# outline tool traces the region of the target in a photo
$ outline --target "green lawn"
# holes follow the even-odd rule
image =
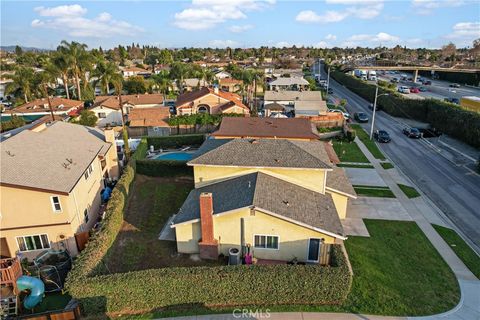
[[[433,226],[436,230],[457,255],[464,263],[476,277],[480,279],[480,258],[465,242],[454,230],[448,228],[433,224]]]
[[[32,312],[29,310],[24,310],[24,314],[29,314],[49,311],[60,310],[65,308],[65,307],[72,298],[70,295],[59,293],[47,293],[40,304],[35,307]]]
[[[371,237],[360,237],[350,236],[345,244],[354,273],[352,289],[347,299],[342,305],[336,306],[258,306],[264,310],[268,308],[272,312],[293,312],[297,311],[314,312],[341,312],[398,316],[416,316],[436,314],[450,310],[459,302],[460,296],[458,284],[452,272],[422,232],[414,222],[378,220],[364,220]],[[201,306],[190,308],[181,305],[179,309],[175,309],[127,317],[139,319],[186,315],[221,313],[232,313],[232,308],[218,308],[212,309]]]
[[[358,137],[365,145],[370,152],[376,159],[385,160],[386,160],[385,156],[383,154],[379,149],[377,145],[374,140],[370,140],[369,135],[359,124],[353,124],[349,126],[355,130]]]
[[[335,151],[341,162],[349,162],[370,163],[366,157],[355,142],[348,142],[345,140],[338,140],[332,139],[333,147]]]
[[[388,162],[382,162],[380,163],[383,168],[387,170],[387,169],[391,169],[395,167],[394,166],[392,163]]]
[[[364,164],[366,165],[360,164],[352,164],[344,163],[340,163],[336,165],[338,166],[336,167],[343,167],[354,168],[358,168],[373,169],[374,167],[373,165],[369,164]]]
[[[353,186],[358,196],[374,197],[395,198],[395,196],[391,190],[387,187],[379,186],[369,186],[355,185]]]
[[[417,190],[413,187],[401,184],[398,184],[399,187],[408,198],[415,198],[420,196],[420,195]]]

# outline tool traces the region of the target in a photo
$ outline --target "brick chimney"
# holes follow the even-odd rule
[[[205,259],[209,259],[214,260],[218,259],[218,243],[216,239],[214,239],[213,209],[213,200],[212,193],[201,193],[199,198],[200,212],[201,234],[201,240],[199,243],[199,250],[200,258]]]

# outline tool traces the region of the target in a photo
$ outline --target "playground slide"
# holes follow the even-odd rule
[[[26,309],[31,309],[41,302],[43,298],[45,289],[44,283],[39,279],[34,277],[26,276],[22,276],[17,279],[17,286],[20,291],[26,290],[30,290],[30,294],[26,297],[23,304]]]

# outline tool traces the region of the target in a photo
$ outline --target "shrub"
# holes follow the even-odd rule
[[[186,175],[193,176],[193,171],[192,167],[187,166],[185,161],[165,160],[136,160],[136,167],[137,173],[150,176],[165,177],[184,176]]]
[[[261,305],[304,304],[312,305],[329,304],[340,304],[347,297],[351,284],[351,278],[345,258],[341,249],[337,244],[332,247],[332,266],[328,267],[316,265],[268,265],[203,267],[154,269],[102,276],[70,281],[69,289],[73,296],[81,301],[86,316],[105,312],[110,313],[139,313],[162,308],[178,306],[194,309],[196,305],[211,307],[229,307],[245,305]]]
[[[432,127],[437,129],[469,144],[475,147],[480,147],[480,113],[464,110],[460,107],[446,102],[434,99],[417,100],[415,99],[407,99],[399,96],[391,91],[379,87],[379,94],[385,93],[389,93],[389,96],[383,96],[379,97],[377,103],[386,112],[393,116],[407,118],[429,123]],[[369,101],[373,101],[375,93],[375,86],[362,81],[338,71],[333,71],[331,74],[332,78],[360,96]]]
[[[346,132],[346,138],[349,142],[353,142],[355,139],[356,135],[356,131],[354,129],[350,128],[348,128]]]
[[[185,146],[200,145],[204,142],[205,138],[205,134],[193,134],[189,135],[166,136],[162,137],[147,137],[147,147],[153,145],[155,149],[159,149],[178,148]]]
[[[10,120],[2,122],[1,123],[1,132],[8,131],[22,126],[26,124],[25,120],[21,117],[19,117],[15,115],[13,115]]]

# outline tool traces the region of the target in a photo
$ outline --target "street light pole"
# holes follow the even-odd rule
[[[372,140],[374,127],[375,116],[376,112],[376,108],[378,92],[378,83],[376,83],[375,95],[373,107],[373,111],[371,127],[370,134],[370,140]]]
[[[330,70],[330,66],[329,66],[327,75],[327,79],[326,94],[326,98],[327,98],[326,100],[328,101],[328,94],[329,86]]]

